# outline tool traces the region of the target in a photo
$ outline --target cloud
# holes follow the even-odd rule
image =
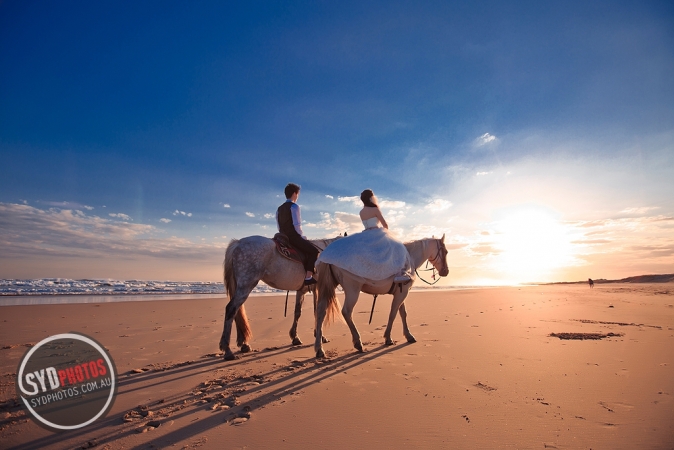
[[[337,201],[344,202],[349,202],[355,205],[356,206],[360,206],[363,204],[362,203],[359,196],[349,196],[345,197],[339,196]]]
[[[379,202],[380,209],[381,208],[400,209],[405,207],[406,203],[402,201],[383,200]]]
[[[481,147],[491,143],[495,143],[499,140],[493,135],[489,133],[485,133],[479,137],[475,140],[475,144],[477,147]]]
[[[502,251],[492,243],[479,243],[477,244],[470,245],[469,250],[474,254],[480,256],[495,256],[501,253]]]
[[[477,172],[476,175],[479,176],[490,175],[488,174],[494,173],[490,171],[486,172],[488,171],[484,171],[482,172]]]
[[[162,219],[161,217],[160,222],[166,223],[170,223],[171,221],[171,219],[163,218]]]
[[[335,198],[331,195],[327,195],[326,193],[325,197],[329,199],[333,199]]]
[[[264,213],[264,218],[268,219],[275,218],[275,214],[270,213],[266,213],[265,215]]]
[[[90,211],[94,209],[94,207],[82,204],[77,202],[73,202],[65,201],[61,202],[41,201],[39,203],[54,207],[65,209],[82,210],[86,210]],[[27,204],[27,201],[23,201],[24,204]]]
[[[255,214],[251,212],[245,212],[245,215],[252,218],[255,217]]]
[[[176,209],[173,213],[174,216],[180,215],[188,217],[192,217],[192,213],[187,213],[183,211],[177,210]]]
[[[586,245],[607,244],[612,242],[611,240],[603,239],[581,239],[577,240],[571,241],[572,244]]]
[[[322,229],[328,231],[336,231],[343,234],[344,230],[350,234],[357,232],[362,231],[363,227],[362,222],[359,215],[345,212],[336,212],[333,214],[322,212],[320,213],[322,220],[317,223],[309,223],[303,224],[303,227]]]
[[[626,208],[619,212],[621,213],[628,214],[635,214],[642,215],[654,210],[659,209],[659,207],[635,207],[631,208]]]
[[[131,217],[125,214],[121,213],[109,213],[109,216],[115,218],[122,219],[120,220],[130,221],[132,220]]]
[[[445,210],[451,207],[452,205],[453,204],[449,201],[442,199],[435,199],[429,203],[425,206],[425,209],[429,210],[432,212],[437,212]]]
[[[223,203],[223,207],[225,208],[229,208],[231,207],[230,204],[225,203],[224,205]]]
[[[45,210],[21,204],[0,203],[0,246],[3,250],[0,260],[22,260],[37,258],[42,261],[46,258],[82,258],[82,260],[119,258],[127,261],[141,257],[203,261],[206,257],[218,261],[221,257],[225,244],[210,243],[200,244],[187,239],[176,237],[161,237],[162,231],[151,225],[139,224],[88,215],[80,211],[54,208]]]

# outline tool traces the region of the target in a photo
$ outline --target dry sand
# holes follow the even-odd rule
[[[216,354],[226,300],[218,299],[1,307],[0,349],[2,382],[0,447],[33,448],[165,448],[404,448],[511,448],[674,449],[674,284],[612,284],[595,286],[561,285],[454,291],[414,292],[407,300],[410,327],[419,342],[408,345],[402,337],[399,318],[392,331],[399,344],[384,348],[382,336],[391,296],[379,297],[372,326],[367,324],[372,297],[362,294],[354,316],[368,351],[355,354],[347,327],[339,321],[328,328],[327,360],[314,360],[311,305],[307,306],[299,327],[304,346],[291,347],[288,332],[293,318],[283,318],[284,296],[252,296],[246,303],[253,330],[252,352],[233,362],[225,362]],[[108,348],[121,374],[116,402],[106,418],[78,431],[53,434],[35,425],[14,402],[14,373],[27,347],[50,335],[74,330],[92,336]],[[567,340],[549,336],[553,333],[615,334],[596,340]],[[156,428],[146,426],[151,419],[161,424]]]

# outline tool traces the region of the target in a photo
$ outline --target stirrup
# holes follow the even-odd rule
[[[407,275],[397,275],[399,276],[395,276],[393,280],[394,283],[406,283],[411,281],[411,277]]]

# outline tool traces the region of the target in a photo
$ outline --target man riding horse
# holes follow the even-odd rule
[[[313,276],[315,263],[318,256],[318,251],[306,238],[303,233],[301,226],[300,206],[296,203],[301,189],[299,185],[290,182],[285,188],[284,192],[286,197],[286,202],[278,207],[276,215],[277,224],[279,232],[287,236],[291,245],[304,254],[304,268],[306,271],[304,285],[311,285],[317,283]]]

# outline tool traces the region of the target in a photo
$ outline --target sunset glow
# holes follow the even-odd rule
[[[517,282],[536,281],[551,281],[551,276],[557,274],[561,268],[573,263],[573,249],[568,229],[550,214],[543,210],[527,208],[507,214],[503,219],[495,223],[495,242],[501,252],[495,257],[494,262],[495,269],[504,274],[508,280]]]

